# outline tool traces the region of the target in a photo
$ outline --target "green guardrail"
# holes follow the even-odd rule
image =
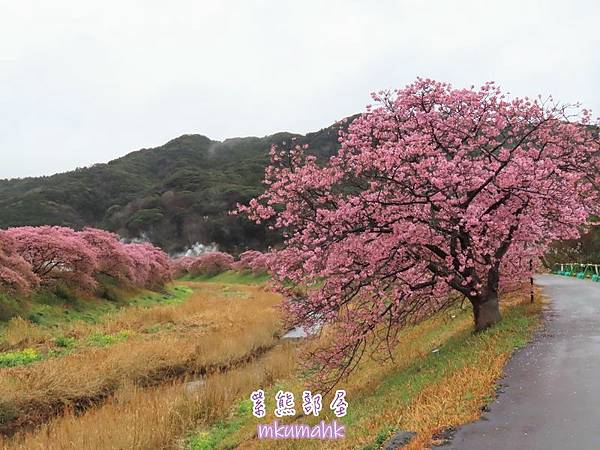
[[[600,282],[600,264],[565,263],[567,264],[557,264],[553,273],[557,275],[569,277],[575,277],[578,279],[590,279],[594,282]]]

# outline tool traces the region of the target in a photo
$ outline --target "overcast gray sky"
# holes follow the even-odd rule
[[[563,102],[580,101],[600,115],[600,2],[596,0],[410,1],[299,0],[295,1],[106,0],[98,1],[0,0],[0,178],[49,174],[108,160],[140,148],[157,146],[184,133],[202,133],[214,139],[250,135],[260,136],[284,130],[304,133],[322,128],[338,119],[363,110],[372,90],[401,87],[419,76],[436,78],[461,87],[493,80],[515,95],[551,94]]]

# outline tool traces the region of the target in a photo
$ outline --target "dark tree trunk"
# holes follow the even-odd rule
[[[501,316],[498,299],[498,294],[496,290],[491,292],[488,292],[486,296],[481,296],[471,300],[473,306],[475,326],[475,331],[481,331],[497,323],[501,320]]]

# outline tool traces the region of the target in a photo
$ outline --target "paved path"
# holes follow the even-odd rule
[[[600,450],[600,283],[549,275],[537,277],[537,282],[551,299],[545,330],[540,333],[531,345],[517,353],[507,365],[505,377],[501,381],[503,391],[480,421],[466,425],[458,430],[450,444],[440,447],[446,450]]]

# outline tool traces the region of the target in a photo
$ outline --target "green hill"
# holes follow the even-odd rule
[[[305,136],[288,133],[280,133],[260,138],[256,137],[236,138],[218,142],[201,135],[184,135],[156,148],[139,150],[107,163],[50,176],[0,181],[0,228],[25,225],[57,224],[78,228],[89,225],[116,231],[127,238],[144,237],[172,252],[181,250],[197,242],[217,243],[221,249],[235,252],[247,247],[263,248],[276,241],[276,236],[240,217],[231,216],[227,213],[239,202],[246,202],[262,191],[261,183],[270,148],[273,144],[290,145],[293,137],[298,144],[308,144],[314,153],[322,157],[329,156],[337,150],[338,124]]]

